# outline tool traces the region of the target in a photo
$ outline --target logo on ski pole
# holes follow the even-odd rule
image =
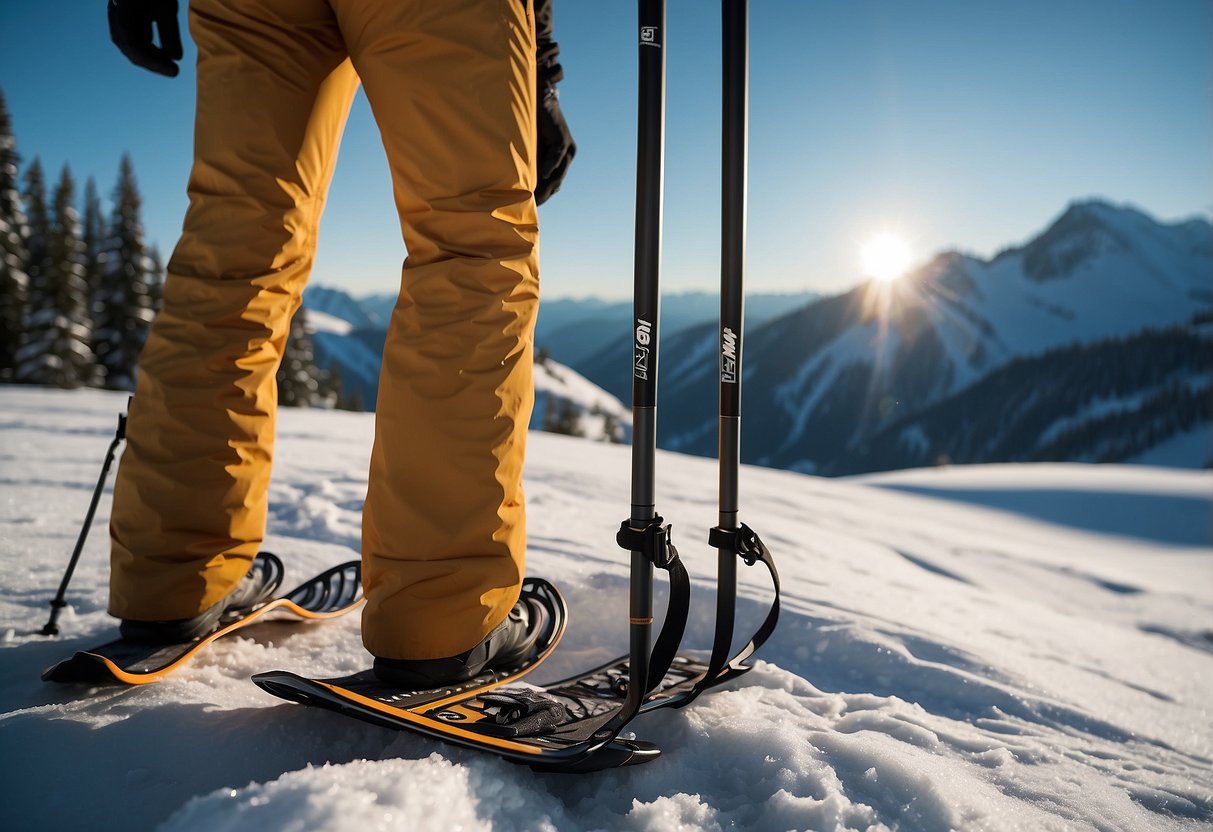
[[[634,357],[634,374],[636,378],[648,380],[650,345],[652,338],[652,323],[638,317],[635,332]]]
[[[659,40],[659,27],[649,26],[645,26],[640,28],[640,46],[650,46],[660,48],[661,44]]]
[[[721,346],[721,383],[737,383],[737,336],[728,326],[722,329]]]

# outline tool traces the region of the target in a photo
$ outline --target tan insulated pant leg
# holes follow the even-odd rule
[[[390,658],[429,658],[451,655],[470,647],[504,619],[518,597],[524,569],[525,531],[521,480],[526,431],[532,407],[532,334],[537,303],[537,219],[532,193],[535,181],[535,45],[530,3],[521,0],[333,0],[343,33],[378,123],[391,166],[396,200],[408,252],[399,299],[390,322],[377,402],[376,431],[364,517],[363,552],[368,603],[363,616],[363,641],[373,655]]]
[[[387,149],[408,257],[385,351],[364,528],[366,586],[365,643],[376,656],[421,658],[448,655],[468,648],[502,620],[518,596],[526,548],[520,473],[532,401],[531,342],[537,299],[534,118],[534,37],[529,5],[521,0],[332,0],[345,44],[338,43],[328,22],[328,4],[295,0],[230,3],[195,0],[191,25],[200,50],[198,151],[185,234],[173,258],[165,305],[144,353],[128,445],[115,493],[112,613],[133,619],[191,616],[222,596],[245,571],[262,538],[273,431],[273,373],[310,264],[316,224],[355,77],[341,60],[347,47],[364,82]]]
[[[196,0],[190,4],[190,26],[199,52],[195,160],[189,186],[190,203],[181,239],[169,263],[163,308],[155,321],[141,358],[126,447],[117,477],[112,518],[111,613],[124,619],[155,620],[191,617],[222,598],[246,572],[263,539],[276,407],[275,376],[290,323],[312,265],[316,230],[342,130],[358,82],[329,5],[321,0]]]

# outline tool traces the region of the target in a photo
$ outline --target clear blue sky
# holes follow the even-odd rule
[[[751,170],[748,286],[752,291],[840,290],[859,281],[859,245],[881,229],[896,228],[909,238],[920,260],[951,246],[986,256],[1037,231],[1075,197],[1102,196],[1171,219],[1213,212],[1213,5],[1206,0],[922,0],[752,0],[751,5]],[[193,73],[190,44],[181,78],[163,79],[129,65],[108,41],[104,0],[0,0],[0,75],[22,157],[40,156],[52,175],[67,161],[81,184],[91,174],[108,197],[122,152],[130,150],[144,196],[146,233],[168,256],[180,228],[191,154]],[[631,293],[635,144],[635,8],[630,2],[556,1],[556,30],[568,79],[561,86],[562,103],[580,148],[564,190],[542,209],[542,282],[547,297],[585,296],[624,297]],[[669,0],[666,225],[663,286],[673,290],[715,287],[719,271],[719,4],[708,0]],[[360,96],[351,116],[327,210],[313,281],[355,292],[395,291],[403,256],[385,163],[368,107]]]

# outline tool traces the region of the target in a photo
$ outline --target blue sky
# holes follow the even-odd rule
[[[1038,231],[1072,199],[1096,196],[1133,204],[1165,220],[1213,212],[1213,5],[1205,0],[1017,0],[1013,2],[854,0],[753,0],[750,5],[751,64],[748,288],[753,291],[841,290],[860,281],[860,245],[885,229],[904,234],[920,260],[951,246],[987,256]],[[147,235],[168,255],[179,232],[191,155],[193,74],[190,44],[181,78],[164,79],[130,66],[108,41],[104,0],[0,0],[0,77],[23,158],[39,155],[54,176],[66,161],[81,184],[90,174],[108,196],[123,152],[131,152],[143,194]],[[631,293],[635,146],[635,11],[633,3],[556,0],[556,28],[567,76],[560,95],[580,149],[563,191],[541,209],[544,296],[626,297]],[[715,289],[719,273],[719,4],[705,0],[668,0],[667,216],[662,285],[670,290]],[[313,281],[359,293],[396,290],[403,256],[386,167],[370,111],[360,95],[351,116],[325,218]]]

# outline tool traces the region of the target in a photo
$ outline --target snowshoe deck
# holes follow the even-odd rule
[[[489,750],[511,760],[542,768],[576,771],[633,764],[657,757],[659,750],[651,744],[613,738],[595,739],[595,733],[618,711],[627,677],[626,659],[543,688],[519,682],[551,654],[563,634],[568,617],[564,599],[551,584],[540,579],[526,579],[522,593],[541,596],[554,616],[554,625],[544,639],[536,660],[510,670],[485,673],[460,685],[427,690],[406,690],[380,682],[370,670],[335,679],[312,679],[282,670],[256,674],[252,680],[267,692],[289,701],[331,710],[384,727],[413,731],[467,747]],[[691,685],[706,666],[687,667],[681,665],[666,676],[672,685]],[[596,752],[590,760],[584,750],[588,742]]]
[[[252,678],[260,687],[284,699],[328,709],[384,727],[412,731],[462,746],[485,751],[537,769],[566,772],[590,771],[648,762],[660,755],[660,749],[648,742],[620,738],[607,726],[624,705],[629,674],[629,659],[624,658],[544,687],[515,683],[522,673],[500,678],[479,678],[460,688],[411,692],[383,685],[369,672],[339,679],[317,680],[282,671],[258,674]],[[706,663],[679,656],[656,690],[645,699],[641,712],[686,701],[709,668]]]
[[[352,561],[323,572],[302,584],[289,593],[225,623],[213,633],[188,643],[168,645],[145,645],[118,639],[81,652],[43,671],[43,681],[66,683],[120,683],[136,685],[159,681],[188,662],[209,643],[276,614],[285,614],[300,620],[322,620],[340,616],[356,608],[362,601],[360,562]]]

